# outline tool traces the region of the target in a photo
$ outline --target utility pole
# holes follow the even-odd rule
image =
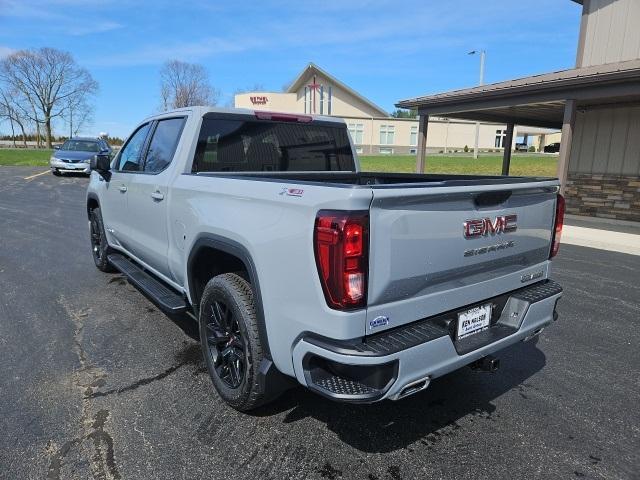
[[[480,67],[479,84],[481,87],[484,83],[484,75],[485,61],[486,51],[482,50],[478,51],[474,50],[468,53],[470,55],[480,54]],[[474,160],[478,158],[479,133],[480,123],[476,121],[475,126],[475,133],[474,156],[473,154]]]

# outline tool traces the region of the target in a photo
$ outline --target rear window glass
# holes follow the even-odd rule
[[[100,146],[97,142],[93,141],[73,140],[67,140],[61,148],[61,150],[68,151],[96,152],[100,152]]]
[[[326,124],[204,118],[199,137],[193,165],[193,172],[254,172],[277,171],[355,171],[355,166],[346,128],[342,126],[331,126]]]

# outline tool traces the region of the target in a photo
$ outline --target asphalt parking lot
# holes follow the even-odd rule
[[[0,479],[155,479],[290,478],[365,479],[468,478],[483,479],[558,478],[640,479],[640,257],[566,245],[554,263],[554,278],[566,287],[558,321],[535,342],[519,344],[501,353],[502,368],[493,375],[464,369],[434,381],[426,391],[400,402],[360,406],[335,404],[299,388],[251,415],[237,413],[218,400],[203,367],[195,327],[188,318],[168,318],[118,275],[98,272],[91,261],[84,203],[86,177],[33,176],[43,168],[0,167]]]

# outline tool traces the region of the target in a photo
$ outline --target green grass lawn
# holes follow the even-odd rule
[[[494,175],[501,175],[502,163],[502,155],[481,154],[477,160],[470,155],[447,155],[427,154],[425,173],[469,174]],[[510,170],[510,175],[546,176],[555,177],[557,173],[557,167],[558,157],[554,155],[519,154],[512,154]],[[416,157],[412,155],[387,155],[383,156],[359,156],[362,171],[391,172],[415,172],[416,164]]]
[[[502,157],[498,155],[482,155],[477,159],[473,159],[471,154],[463,155],[450,155],[435,154],[427,155],[426,166],[426,173],[471,174],[493,175],[501,173]],[[554,155],[520,154],[512,154],[510,175],[547,176],[555,177],[556,173],[558,157]],[[411,155],[386,155],[382,156],[360,156],[361,167],[363,171],[391,172],[415,172],[416,157]],[[29,166],[48,166],[48,161],[51,155],[52,150],[24,149],[12,149],[0,148],[0,166],[8,165]]]
[[[52,153],[52,150],[44,149],[14,149],[0,148],[0,166],[12,165],[15,166],[49,166],[49,159]]]

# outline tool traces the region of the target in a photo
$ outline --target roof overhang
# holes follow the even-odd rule
[[[640,59],[622,62],[567,70],[522,78],[488,85],[402,100],[395,105],[401,108],[416,108],[421,115],[437,115],[481,121],[487,121],[552,128],[562,128],[565,101],[570,99],[576,100],[578,107],[582,106],[636,101],[640,100]]]

